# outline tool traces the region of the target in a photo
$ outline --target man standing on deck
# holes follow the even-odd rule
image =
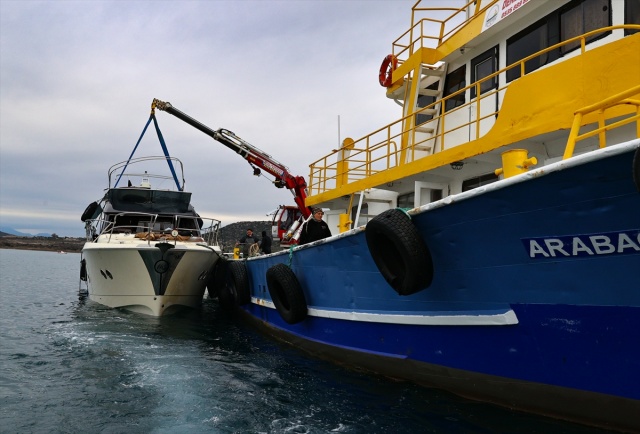
[[[321,208],[314,208],[313,211],[312,218],[305,223],[301,233],[299,244],[300,245],[323,239],[331,236],[331,232],[326,222],[321,219],[324,214]]]
[[[272,252],[271,248],[272,242],[271,238],[268,236],[266,231],[262,231],[261,233],[262,237],[260,242],[260,246],[263,253],[265,254],[269,254]]]
[[[245,236],[241,237],[239,241],[235,245],[237,248],[239,245],[243,245],[243,252],[244,258],[248,258],[249,256],[251,246],[258,243],[259,241],[257,237],[253,235],[253,231],[252,228],[248,228]]]

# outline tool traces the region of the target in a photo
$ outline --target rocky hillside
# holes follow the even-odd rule
[[[224,252],[232,252],[235,244],[239,239],[245,235],[248,228],[251,228],[257,237],[261,239],[261,232],[266,231],[267,235],[271,236],[271,221],[245,221],[230,224],[221,228],[219,238],[220,243]],[[274,251],[277,247],[277,239],[273,246]]]
[[[55,251],[74,252],[80,252],[85,241],[85,238],[57,237],[24,237],[16,236],[0,232],[0,248]],[[246,228],[251,228],[259,238],[262,231],[266,231],[269,236],[271,233],[271,221],[246,221],[229,224],[220,229],[219,237],[219,241],[224,252],[232,252],[236,241],[246,234]],[[277,242],[274,242],[273,248],[277,249]]]

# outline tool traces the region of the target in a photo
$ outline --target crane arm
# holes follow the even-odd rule
[[[254,175],[260,175],[260,168],[275,177],[274,185],[279,188],[287,187],[292,193],[297,206],[306,219],[311,213],[305,203],[307,195],[306,189],[307,185],[303,176],[294,176],[290,174],[287,167],[275,160],[268,154],[242,139],[229,130],[223,129],[214,130],[196,120],[174,107],[168,102],[154,99],[152,103],[152,114],[157,109],[165,111],[201,131],[235,152],[250,163],[254,170]]]

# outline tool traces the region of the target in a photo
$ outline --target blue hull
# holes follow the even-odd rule
[[[399,296],[382,277],[368,251],[363,228],[333,238],[287,252],[246,260],[253,300],[241,309],[271,333],[323,357],[427,385],[445,388],[462,395],[524,410],[607,427],[640,431],[640,321],[640,194],[634,183],[631,168],[635,147],[627,146],[623,152],[600,153],[598,158],[585,159],[519,179],[512,179],[453,197],[445,203],[432,204],[410,212],[412,221],[430,250],[435,270],[430,287],[410,296]],[[268,269],[279,262],[290,265],[300,283],[309,309],[308,316],[299,324],[287,324],[274,308],[265,277]]]

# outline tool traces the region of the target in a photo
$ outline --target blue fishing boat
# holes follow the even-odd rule
[[[395,40],[376,75],[387,97],[402,107],[400,118],[359,139],[346,138],[341,148],[311,164],[302,217],[310,215],[309,207],[321,208],[333,236],[282,251],[226,263],[229,285],[218,288],[220,297],[268,333],[321,357],[511,408],[612,429],[640,432],[640,130],[640,2],[629,0],[485,0],[438,7],[419,1],[412,7],[410,27]]]

